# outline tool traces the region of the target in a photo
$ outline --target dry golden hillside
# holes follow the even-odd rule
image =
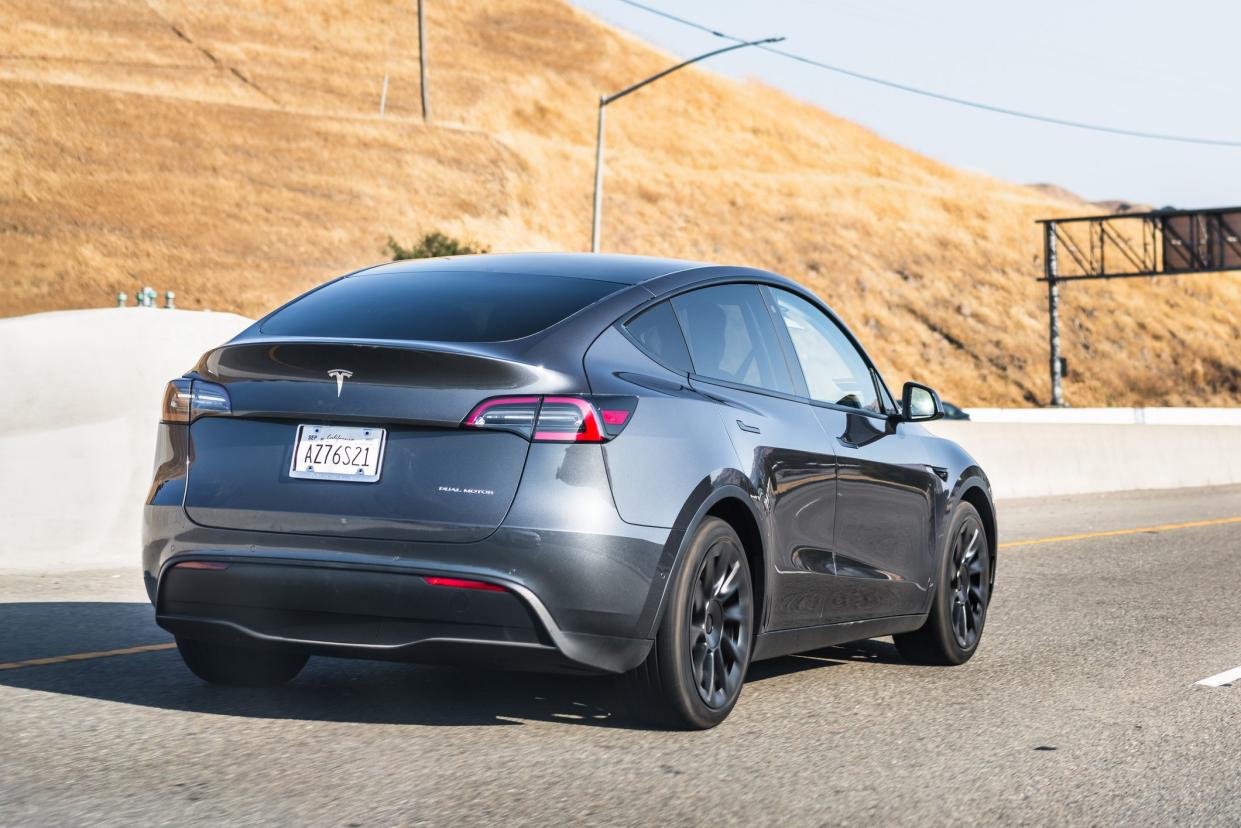
[[[5,0],[0,13],[0,315],[103,304],[144,284],[177,291],[180,306],[233,310],[254,315],[333,275],[378,260],[389,233],[405,241],[432,228],[476,239],[496,250],[585,249],[589,239],[595,99],[666,65],[670,58],[556,0],[434,0],[427,4],[432,122],[424,125],[418,108],[417,33],[410,3],[270,0]],[[1046,401],[1045,310],[1035,218],[1082,212],[1085,206],[936,163],[772,89],[690,69],[611,107],[603,249],[761,265],[805,282],[838,309],[867,342],[892,384],[913,376],[931,383],[959,404],[1025,404]],[[1241,404],[1241,280],[1234,275],[1069,286],[1064,292],[1065,350],[1073,371],[1065,389],[1073,404]],[[387,118],[377,116],[383,74],[391,75]]]

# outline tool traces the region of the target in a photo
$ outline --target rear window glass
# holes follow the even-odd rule
[[[598,300],[625,287],[621,284],[580,278],[539,275],[449,271],[433,272],[372,274],[344,278],[294,301],[263,323],[261,332],[273,335],[361,339],[424,340],[450,342],[497,342],[525,337],[545,329]]]
[[[684,339],[674,312],[668,302],[663,302],[644,312],[629,322],[625,328],[642,346],[651,355],[666,366],[688,374],[692,368]]]

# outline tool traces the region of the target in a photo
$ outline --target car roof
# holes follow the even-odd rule
[[[629,285],[636,285],[668,274],[711,266],[705,263],[668,258],[610,254],[576,253],[520,253],[516,254],[486,254],[403,260],[375,266],[353,274],[358,276],[426,271],[458,271],[504,273],[519,275],[542,275],[583,278]]]

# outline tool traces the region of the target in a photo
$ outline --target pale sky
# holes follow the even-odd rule
[[[1045,0],[1021,3],[974,0],[765,0],[641,0],[646,4],[744,38],[785,35],[780,48],[856,71],[958,97],[1049,116],[1135,130],[1241,142],[1241,63],[1237,61],[1241,3],[1234,0],[1126,0]],[[1091,200],[1124,199],[1156,206],[1203,207],[1241,205],[1241,147],[1202,146],[1089,132],[980,111],[877,86],[748,48],[708,60],[703,67],[728,76],[756,78],[872,129],[887,138],[942,161],[1020,183],[1055,182]],[[725,45],[725,41],[612,0],[573,0],[579,7],[681,58]]]

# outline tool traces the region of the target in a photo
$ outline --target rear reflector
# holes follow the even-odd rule
[[[475,407],[462,422],[463,427],[505,430],[517,433],[536,442],[571,442],[600,443],[619,435],[637,407],[637,397],[613,396],[524,396],[520,397],[499,397],[486,400]]]
[[[602,413],[605,425],[616,426],[624,425],[628,418],[630,412],[622,409],[604,409]]]
[[[425,576],[424,580],[428,585],[488,591],[507,592],[505,588],[497,585],[481,581],[435,576]]]
[[[174,568],[201,570],[205,570],[220,571],[228,569],[230,565],[228,562],[212,561],[203,561],[195,560],[182,562],[175,564]]]

